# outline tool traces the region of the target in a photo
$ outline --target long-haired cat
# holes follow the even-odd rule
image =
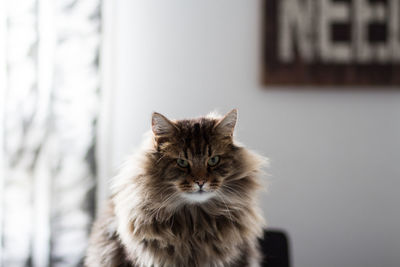
[[[233,110],[222,118],[209,116],[195,119],[171,121],[159,113],[154,113],[152,117],[152,135],[148,146],[131,158],[113,180],[112,193],[107,210],[95,221],[85,262],[86,267],[174,267],[212,267],[227,266],[234,267],[259,266],[260,257],[257,238],[262,235],[263,220],[260,214],[256,199],[257,192],[260,188],[259,175],[262,158],[233,141],[233,133],[237,118],[237,110]]]

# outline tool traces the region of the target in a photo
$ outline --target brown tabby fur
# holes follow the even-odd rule
[[[206,267],[229,266],[234,267],[259,266],[260,257],[257,245],[257,238],[261,236],[263,223],[255,198],[256,192],[260,187],[258,176],[263,159],[234,142],[232,135],[236,120],[236,109],[222,119],[210,117],[188,120],[170,121],[158,113],[153,115],[153,134],[151,144],[127,162],[125,166],[113,181],[113,193],[107,209],[94,225],[85,263],[86,267],[113,267],[117,266],[136,267],[164,267],[171,266],[184,267],[193,266]],[[209,190],[215,192],[215,197],[203,202],[190,202],[181,197],[183,192],[193,192],[193,185],[200,176],[209,186]],[[220,155],[220,163],[214,167],[206,166],[207,159],[213,155]],[[177,157],[186,159],[192,164],[187,168],[178,167],[176,161]],[[162,120],[161,127],[155,117]]]

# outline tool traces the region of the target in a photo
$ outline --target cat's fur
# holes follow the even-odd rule
[[[234,267],[259,266],[260,257],[257,238],[261,236],[263,223],[256,201],[256,192],[260,187],[258,175],[263,159],[233,141],[233,132],[238,112],[234,109],[223,118],[207,117],[196,119],[172,121],[157,113],[153,113],[152,124],[153,135],[149,146],[128,161],[125,166],[113,181],[112,196],[109,201],[107,210],[98,218],[94,225],[85,262],[86,267],[114,267],[118,266],[135,267],[208,267],[227,266]],[[217,155],[220,163],[215,166],[207,165],[208,159]],[[177,158],[186,159],[190,164],[186,167],[177,166]]]

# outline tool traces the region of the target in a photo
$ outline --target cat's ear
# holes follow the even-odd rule
[[[155,136],[167,136],[173,134],[176,129],[176,127],[173,122],[172,122],[160,113],[154,112],[152,115],[152,130]]]
[[[226,136],[232,136],[237,120],[237,109],[233,109],[228,113],[221,119],[218,122],[215,127],[216,131],[220,134]]]

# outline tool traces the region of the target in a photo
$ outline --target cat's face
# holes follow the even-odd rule
[[[153,114],[152,124],[156,142],[158,156],[156,160],[160,185],[169,186],[175,190],[174,194],[179,194],[184,201],[198,203],[208,201],[223,194],[221,188],[228,177],[233,175],[238,164],[235,154],[238,149],[233,143],[232,136],[237,116],[236,110],[233,110],[222,119],[204,118],[192,120],[182,120],[173,122],[158,113]]]

